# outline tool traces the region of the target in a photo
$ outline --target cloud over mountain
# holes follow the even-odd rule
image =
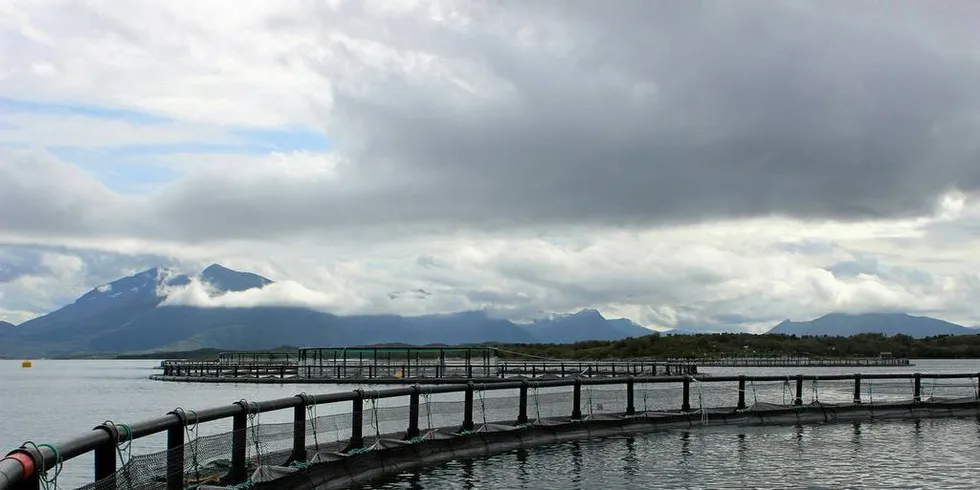
[[[744,2],[734,6],[690,1],[430,2],[278,2],[254,4],[112,4],[61,2],[0,7],[0,136],[0,244],[86,259],[74,269],[27,264],[0,256],[0,318],[23,320],[68,294],[63,288],[167,261],[196,267],[219,260],[298,281],[215,297],[193,282],[171,300],[200,305],[289,303],[381,312],[442,312],[486,308],[526,319],[547,312],[596,308],[651,325],[678,327],[725,325],[757,330],[777,318],[808,318],[831,311],[910,310],[976,324],[980,261],[974,255],[979,219],[980,62],[972,50],[980,41],[974,22],[980,11],[975,2],[910,3]],[[431,293],[390,298],[389,293],[419,290]],[[134,266],[132,256],[154,256]]]

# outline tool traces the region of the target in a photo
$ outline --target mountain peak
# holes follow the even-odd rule
[[[274,282],[266,278],[253,273],[236,271],[228,268],[216,263],[214,263],[203,270],[200,275],[201,279],[220,291],[225,292],[233,291],[238,292],[256,288],[261,288]]]
[[[153,267],[96,287],[76,301],[91,301],[98,297],[116,298],[138,296],[146,298],[156,298],[158,289],[161,285],[174,286],[187,284],[189,280],[186,276],[178,274],[172,269],[164,267]]]
[[[233,273],[237,272],[222,265],[217,263],[213,263],[202,271],[202,275],[206,275],[228,273]]]
[[[598,320],[600,319],[605,320],[605,317],[596,309],[583,309],[569,316],[584,319],[594,319]]]

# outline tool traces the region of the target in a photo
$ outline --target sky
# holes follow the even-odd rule
[[[100,284],[158,265],[192,273],[214,262],[264,275],[278,283],[233,304],[296,304],[341,314],[392,313],[411,315],[481,309],[516,321],[590,308],[649,327],[762,332],[784,319],[807,320],[832,312],[898,311],[934,316],[967,325],[980,325],[980,80],[980,4],[969,1],[745,1],[737,3],[689,1],[290,1],[0,1],[0,320],[18,323],[60,307]],[[172,300],[199,297],[188,290]]]

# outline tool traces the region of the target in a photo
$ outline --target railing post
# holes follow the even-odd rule
[[[862,404],[861,397],[861,375],[862,374],[858,373],[854,375],[854,383],[853,404]]]
[[[241,411],[233,416],[232,454],[231,469],[229,477],[231,483],[237,483],[244,482],[247,478],[247,469],[246,465],[247,451],[247,419],[250,408],[247,402],[243,401],[234,402],[241,407]]]
[[[625,413],[627,416],[631,416],[635,414],[634,391],[634,380],[633,376],[629,376],[626,382],[626,399],[627,397],[626,411]]]
[[[119,433],[116,427],[107,423],[99,426],[95,428],[106,432],[109,436],[109,440],[105,443],[98,446],[94,451],[94,481],[98,482],[107,480],[99,486],[108,490],[112,490],[116,488],[115,481],[112,477],[116,470],[117,447],[119,443]]]
[[[691,410],[690,403],[690,377],[686,375],[683,379],[683,397],[681,411],[684,412],[688,412]]]
[[[312,404],[312,401],[308,395],[304,393],[295,396],[301,400],[294,408],[293,446],[290,461],[303,462],[307,461],[306,440],[306,429],[307,425],[306,414],[306,409],[308,405]]]
[[[746,408],[745,394],[746,386],[746,379],[745,375],[740,375],[738,383],[738,397],[737,410],[745,410]]]
[[[363,400],[364,392],[360,389],[354,390],[355,396],[352,402],[352,417],[351,436],[347,450],[358,449],[363,448],[364,443],[363,436]]]
[[[473,415],[473,406],[474,384],[471,380],[467,385],[464,395],[464,419],[462,423],[462,431],[470,431],[474,428]]]
[[[528,420],[527,412],[528,394],[528,384],[527,380],[523,380],[519,393],[519,412],[517,420],[517,425],[527,424]]]
[[[409,425],[404,439],[412,439],[420,435],[419,422],[420,394],[421,388],[417,383],[414,387],[414,391],[410,394],[409,415]]]
[[[571,416],[571,420],[581,420],[582,416],[581,409],[581,378],[576,378],[574,383],[573,400],[573,408]]]
[[[798,406],[802,405],[803,401],[803,375],[796,375],[796,388],[794,401],[794,405]]]
[[[166,480],[167,490],[184,490],[184,462],[185,428],[187,421],[184,413],[178,409],[169,413],[178,417],[179,421],[178,425],[171,427],[167,430],[167,447]]]
[[[921,373],[914,373],[913,403],[921,403]]]

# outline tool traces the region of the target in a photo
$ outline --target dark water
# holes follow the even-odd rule
[[[851,488],[874,489],[933,489],[978,488],[976,469],[980,461],[980,423],[975,419],[938,419],[934,420],[873,422],[807,426],[715,427],[573,442],[528,450],[519,450],[482,459],[465,459],[379,481],[362,489],[655,489],[725,489],[744,488],[767,489],[832,489]]]
[[[973,470],[980,466],[980,428],[975,420],[937,420],[918,422],[900,422],[796,427],[733,428],[720,427],[686,432],[669,432],[582,442],[501,455],[482,460],[455,461],[418,473],[400,476],[368,488],[751,488],[974,488]],[[29,440],[39,443],[55,443],[76,436],[107,420],[126,423],[157,417],[178,406],[198,409],[231,403],[243,398],[254,401],[291,396],[303,391],[321,393],[352,390],[355,386],[311,385],[193,384],[154,382],[147,379],[159,361],[60,361],[35,360],[33,369],[21,369],[19,361],[0,361],[0,454]],[[921,361],[915,367],[864,369],[860,372],[980,372],[980,361]],[[73,488],[92,480],[91,455],[68,462],[59,480],[62,488]],[[830,374],[843,372],[832,368],[803,370],[791,369],[711,369],[713,374]],[[162,450],[165,437],[141,439],[133,446],[136,454]],[[851,395],[846,385],[835,391],[822,383],[820,399],[839,395],[844,401]],[[202,425],[200,435],[230,430],[227,421]],[[290,411],[262,415],[262,423],[291,421]],[[732,385],[717,394],[707,393],[731,404],[735,393]],[[349,410],[347,405],[322,406],[320,414]],[[775,403],[782,394],[778,382],[769,395]],[[875,386],[875,396],[887,396],[884,387]],[[897,386],[895,390],[907,397],[908,386]],[[968,385],[957,389],[969,395],[975,388]],[[676,405],[676,394],[665,398]],[[846,367],[845,374],[858,369]]]

